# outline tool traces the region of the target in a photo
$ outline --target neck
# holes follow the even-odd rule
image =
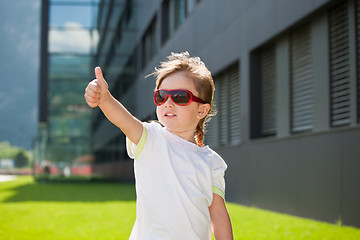
[[[195,144],[195,145],[199,145],[198,144],[194,136],[194,132],[189,131],[191,132],[186,131],[182,132],[177,132],[170,130],[166,128],[168,131],[178,136],[183,139]]]

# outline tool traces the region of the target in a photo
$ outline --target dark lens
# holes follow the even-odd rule
[[[163,91],[163,90],[160,90],[156,91],[156,92],[154,96],[154,99],[156,104],[161,105],[164,101],[166,97],[166,92]]]
[[[191,98],[190,93],[186,92],[188,91],[179,90],[177,91],[172,92],[172,100],[176,103],[181,105],[185,105],[189,103]]]

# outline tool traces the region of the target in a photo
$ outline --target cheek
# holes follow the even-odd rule
[[[160,110],[158,106],[156,108],[156,115],[159,120],[159,116],[162,114],[160,114]]]
[[[192,122],[197,120],[197,110],[193,108],[189,107],[190,108],[184,109],[186,108],[182,109],[181,114],[184,120],[185,121]]]
[[[157,120],[161,122],[162,124],[163,122],[163,108],[162,108],[158,106],[156,108],[156,112]]]

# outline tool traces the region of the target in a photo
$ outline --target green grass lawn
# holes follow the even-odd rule
[[[49,239],[53,240],[60,239],[73,240],[86,239],[128,239],[135,219],[135,193],[133,184],[80,182],[72,183],[57,182],[51,183],[34,183],[31,177],[21,177],[14,181],[0,183],[0,239],[8,240],[15,239],[25,239],[38,240]],[[312,239],[316,240],[327,239],[341,240],[346,239],[360,239],[360,229],[325,223],[243,206],[227,202],[227,205],[232,222],[235,239],[287,239]]]

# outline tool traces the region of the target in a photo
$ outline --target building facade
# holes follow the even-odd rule
[[[94,160],[91,151],[91,112],[84,99],[84,90],[93,75],[90,69],[93,65],[93,58],[98,37],[96,23],[99,0],[68,1],[58,0],[42,0],[41,31],[41,48],[39,112],[39,129],[38,138],[34,141],[35,153],[35,161],[34,165],[35,175],[39,179],[43,177],[50,178],[64,177],[69,171],[63,170],[71,168],[71,175],[90,177],[92,173],[91,167]]]
[[[152,77],[144,78],[171,52],[189,51],[191,55],[200,57],[212,72],[216,86],[215,97],[218,113],[213,119],[204,140],[223,157],[229,166],[226,175],[226,197],[228,201],[335,223],[340,220],[347,225],[360,226],[360,147],[360,91],[359,84],[360,0],[240,0],[180,0],[116,1],[99,1],[97,26],[99,37],[92,65],[101,65],[111,93],[134,115],[143,121],[155,118],[155,107],[152,98],[155,81]],[[124,135],[103,116],[99,109],[94,109],[91,118],[91,145],[95,160],[93,167],[94,174],[128,179],[133,177],[132,161],[126,155]],[[107,28],[115,31],[106,32]]]

